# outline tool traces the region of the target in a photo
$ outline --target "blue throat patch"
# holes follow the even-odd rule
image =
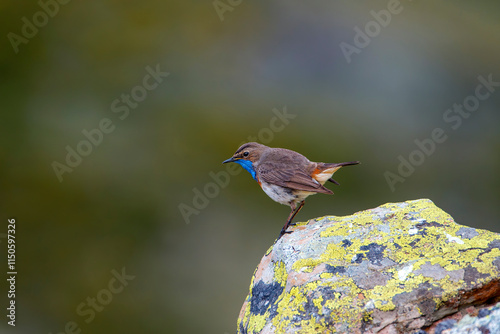
[[[233,161],[239,164],[252,175],[253,179],[257,181],[256,177],[256,173],[254,169],[253,164],[251,161],[240,159],[242,160],[239,160]]]

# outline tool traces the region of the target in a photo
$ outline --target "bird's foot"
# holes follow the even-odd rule
[[[293,232],[294,231],[289,231],[282,229],[277,239],[275,240],[277,241],[285,234],[289,234]]]

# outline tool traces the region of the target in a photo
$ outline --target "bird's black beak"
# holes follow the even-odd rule
[[[222,164],[232,162],[234,162],[236,160],[232,157],[222,162]]]

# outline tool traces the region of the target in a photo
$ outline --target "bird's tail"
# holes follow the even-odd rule
[[[323,170],[324,171],[320,174],[326,175],[324,174],[329,174],[327,181],[329,181],[337,185],[339,185],[339,183],[332,178],[331,177],[337,170],[344,166],[355,165],[359,164],[361,162],[357,161],[351,161],[351,162],[331,163],[324,163],[320,166],[318,166],[318,168],[322,168]]]
[[[355,165],[360,164],[360,161],[353,161],[349,162],[345,162],[337,163],[325,164],[323,165],[328,165],[330,167],[335,167],[339,166],[339,167],[351,165]]]

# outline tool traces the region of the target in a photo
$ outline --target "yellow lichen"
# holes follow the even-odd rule
[[[299,312],[305,312],[303,305],[307,300],[305,293],[302,292],[300,288],[296,287],[292,287],[290,291],[283,294],[283,298],[279,301],[277,309],[278,316],[273,319],[273,324],[277,329],[278,332],[284,332],[284,328],[287,328],[291,320],[295,315],[299,315]]]
[[[307,259],[301,259],[295,262],[292,267],[292,270],[298,272],[312,272],[313,268],[324,261],[320,258],[316,259],[309,258],[305,258]]]
[[[285,286],[287,281],[288,275],[286,271],[285,263],[281,261],[277,262],[279,263],[275,263],[274,268],[274,281],[279,283],[280,285]]]
[[[315,318],[311,318],[310,320],[302,320],[299,325],[300,331],[301,334],[310,334],[325,333],[328,329],[325,325],[320,322],[317,322]],[[331,330],[327,332],[331,333]]]
[[[313,300],[313,303],[318,310],[318,314],[321,314],[322,310],[322,308],[323,296],[320,296],[320,297]]]
[[[248,325],[248,333],[259,333],[263,329],[266,324],[268,316],[269,316],[269,312],[267,312],[262,315],[258,314],[252,316],[251,320]]]
[[[494,248],[489,252],[481,255],[477,258],[481,261],[475,261],[470,265],[473,267],[477,269],[480,273],[487,274],[492,276],[494,275],[498,275],[498,272],[496,268],[492,263],[496,258],[500,257],[500,251],[498,248]]]

